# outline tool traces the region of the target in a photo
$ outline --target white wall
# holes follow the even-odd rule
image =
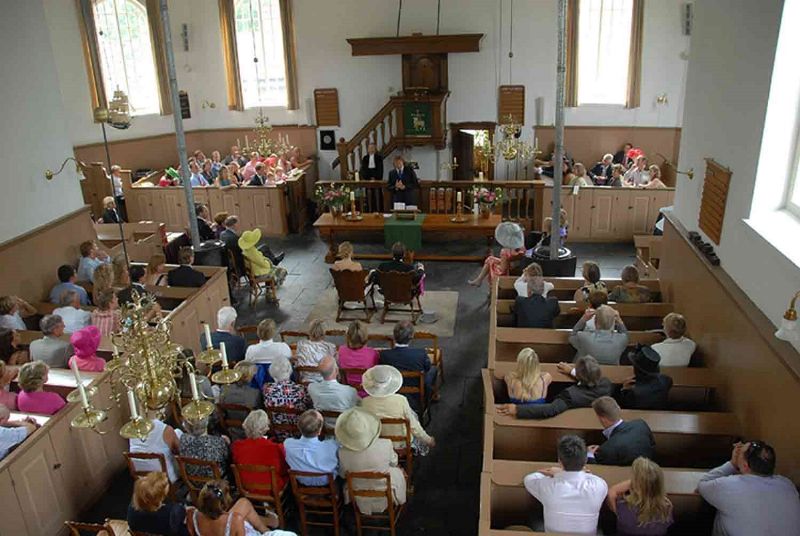
[[[81,193],[74,166],[69,164],[65,171],[50,183],[43,178],[46,168],[56,169],[65,158],[72,155],[72,145],[68,130],[50,41],[42,30],[44,15],[42,0],[27,0],[14,3],[13,16],[7,5],[0,20],[0,33],[4,40],[3,51],[0,55],[0,70],[3,74],[3,82],[0,86],[0,101],[2,105],[2,120],[0,124],[0,160],[4,163],[0,177],[0,189],[5,193],[0,198],[0,212],[3,216],[3,224],[0,228],[0,243],[8,240],[75,210],[83,205]]]
[[[691,55],[689,62],[679,164],[680,169],[694,168],[697,174],[692,182],[680,177],[675,199],[675,213],[688,229],[696,231],[703,183],[704,158],[709,156],[733,171],[727,204],[722,239],[717,251],[723,267],[754,302],[777,325],[788,304],[789,294],[800,288],[800,270],[741,220],[749,216],[753,194],[782,7],[782,0],[715,0],[711,2],[696,2]]]
[[[266,110],[273,123],[313,123],[312,97],[314,88],[335,87],[339,90],[341,124],[335,136],[349,138],[402,86],[400,56],[352,57],[345,38],[395,35],[397,2],[366,0],[294,0],[301,110],[294,112],[276,109]],[[496,120],[496,85],[509,83],[508,41],[511,3],[481,0],[442,0],[440,33],[485,33],[479,53],[449,55],[449,81],[452,94],[448,106],[448,121]],[[688,47],[688,39],[680,33],[680,0],[647,1],[645,15],[641,108],[633,110],[605,107],[568,111],[566,124],[581,125],[681,126],[685,61],[679,57]],[[227,110],[217,0],[170,0],[171,22],[180,87],[189,93],[193,117],[185,122],[186,129],[212,128],[253,125],[254,111],[234,112]],[[526,125],[535,124],[535,99],[543,96],[545,105],[543,124],[551,124],[554,116],[556,40],[556,0],[515,0],[514,5],[514,38],[513,83],[526,85]],[[99,129],[92,123],[89,95],[79,37],[76,3],[62,0],[44,0],[62,82],[62,90],[73,127],[72,142],[77,145],[101,141]],[[431,0],[404,0],[400,32],[405,36],[413,32],[436,33],[436,3]],[[111,140],[171,132],[172,117],[137,117],[133,129],[110,132]],[[437,156],[433,150],[416,149],[412,156],[420,161],[424,177],[437,177]],[[190,52],[183,52],[179,36],[182,22],[189,24]],[[321,175],[325,177],[336,152],[322,152]],[[669,104],[656,107],[655,96],[666,92]],[[216,109],[200,109],[203,99],[216,103]]]

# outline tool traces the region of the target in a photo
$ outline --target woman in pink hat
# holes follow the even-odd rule
[[[96,326],[88,326],[73,333],[69,339],[75,351],[75,355],[72,356],[69,361],[69,367],[75,361],[78,369],[82,371],[99,372],[104,371],[106,361],[96,355],[101,339],[101,334],[99,330]]]

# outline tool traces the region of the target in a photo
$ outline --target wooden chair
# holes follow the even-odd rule
[[[299,331],[286,330],[279,332],[282,341],[289,345],[293,353],[296,351],[297,341],[289,339],[308,339],[308,333]]]
[[[257,334],[257,325],[247,325],[236,328],[238,332],[246,341],[248,346],[258,343],[259,341]]]
[[[277,291],[278,285],[273,276],[260,276],[256,277],[253,273],[251,263],[245,257],[245,271],[250,287],[250,306],[253,306],[261,295],[265,294],[267,299],[275,304],[279,304],[279,300],[277,297]]]
[[[294,366],[293,369],[297,376],[297,382],[307,387],[310,383],[314,382],[306,377],[307,374],[320,374],[320,368],[317,366]]]
[[[242,437],[242,427],[244,418],[250,413],[251,409],[246,406],[239,404],[220,403],[216,403],[220,414],[220,426],[228,437],[233,439],[233,436]]]
[[[218,463],[197,458],[181,456],[175,456],[177,461],[182,480],[186,483],[189,491],[192,503],[196,504],[199,493],[207,482],[222,479],[222,472]],[[194,469],[194,473],[210,471],[212,476],[207,476],[200,474],[191,474],[190,468]]]
[[[241,272],[241,268],[236,261],[236,258],[232,250],[226,248],[228,264],[229,284],[232,291],[235,291],[243,287],[242,281],[242,277],[248,277]]]
[[[277,406],[273,407],[264,407],[269,417],[271,431],[277,436],[293,437],[298,435],[299,431],[296,424],[299,417],[305,410],[283,406]],[[288,417],[292,422],[277,422],[277,416]],[[286,419],[281,418],[282,421]]]
[[[406,479],[409,484],[412,480],[413,472],[413,463],[412,434],[409,420],[405,418],[381,418],[381,427],[380,438],[388,439],[392,441],[394,449],[398,456],[401,466],[403,466],[406,472]],[[390,433],[391,429],[399,426],[403,429],[395,434]],[[397,447],[395,443],[402,443],[403,447]],[[411,491],[410,485],[408,490]]]
[[[413,339],[416,340],[421,340],[426,342],[425,347],[426,352],[432,364],[438,367],[438,372],[440,379],[440,383],[444,383],[444,365],[442,357],[442,351],[439,344],[437,335],[427,332],[421,331],[417,332],[415,331]],[[430,340],[430,346],[426,343]]]
[[[289,476],[292,493],[296,501],[300,520],[301,531],[304,535],[308,534],[308,526],[333,527],[334,536],[340,535],[340,512],[342,501],[334,475],[327,473],[306,472],[290,470]],[[327,482],[325,486],[307,486],[300,483],[297,478],[326,478]],[[333,519],[327,520],[328,516]]]
[[[342,384],[349,385],[360,391],[362,388],[362,383],[349,383],[347,380],[347,376],[351,374],[357,374],[363,376],[367,369],[363,368],[339,368],[340,376],[340,381]]]
[[[336,270],[329,268],[338,296],[338,306],[336,322],[340,322],[344,311],[346,310],[344,306],[346,302],[356,302],[364,305],[360,308],[348,310],[364,312],[366,323],[370,322],[375,306],[373,291],[365,295],[366,281],[369,272],[365,270],[360,271],[340,270]],[[367,299],[368,297],[372,298],[372,307],[369,306]]]
[[[381,324],[385,323],[385,317],[390,312],[397,312],[410,313],[412,322],[415,324],[422,312],[417,285],[413,282],[414,272],[400,272],[393,271],[389,272],[378,272],[378,283],[381,293],[384,298],[384,307],[381,316]],[[403,307],[402,308],[392,307],[394,305],[410,306],[410,310]]]
[[[425,374],[420,371],[401,371],[404,381],[403,385],[397,393],[418,398],[419,404],[418,408],[420,415],[420,419],[425,423],[430,420],[429,411],[428,397],[426,393]],[[406,380],[410,380],[411,385],[406,385]]]
[[[103,524],[87,523],[70,521],[66,521],[65,524],[68,527],[70,536],[83,536],[84,533],[96,534],[100,536],[122,536],[128,534],[127,522],[120,520],[114,520],[106,519]]]
[[[286,493],[289,488],[288,482],[279,490],[276,468],[272,466],[243,464],[232,464],[231,467],[237,488],[242,496],[251,501],[256,509],[263,512],[267,508],[273,509],[278,517],[280,526],[285,526],[286,518],[286,503],[290,494]],[[269,483],[247,482],[243,480],[242,473],[257,473],[269,475]]]
[[[159,462],[161,472],[168,474],[167,463],[163,454],[159,453],[131,452],[124,452],[123,455],[124,456],[132,479],[135,480],[150,473],[154,469],[144,470],[140,470],[136,468],[135,461],[145,461],[156,460]]]
[[[346,481],[349,496],[353,504],[354,509],[358,536],[362,536],[363,530],[367,529],[390,532],[391,536],[395,536],[397,523],[404,509],[404,505],[394,505],[390,476],[386,473],[370,472],[351,472],[347,474]],[[357,500],[359,498],[384,498],[387,502],[387,508],[384,513],[374,514],[362,514],[358,507]],[[356,485],[355,480],[370,480],[377,481],[376,489],[369,489],[361,488]],[[367,525],[364,520],[385,521],[388,525]]]
[[[323,417],[323,428],[322,433],[323,437],[330,435],[332,438],[335,431],[335,426],[329,426],[327,422],[330,418],[336,421],[342,412],[338,411],[328,410],[318,410]]]

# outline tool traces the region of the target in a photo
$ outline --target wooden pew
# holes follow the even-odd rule
[[[31,418],[36,421],[36,423],[42,426],[46,424],[51,418],[51,416],[32,413],[23,412],[15,411],[10,411],[10,420],[15,421],[22,420],[26,418]]]
[[[583,278],[579,277],[544,277],[545,281],[552,283],[554,287],[547,296],[554,297],[560,300],[573,300],[575,291],[579,288],[583,286]],[[517,296],[514,287],[514,283],[518,277],[515,276],[502,276],[498,278],[499,294],[499,298],[504,299],[513,299]],[[639,284],[647,287],[651,292],[654,301],[660,301],[661,293],[660,282],[656,279],[641,279]],[[623,284],[620,279],[603,278],[602,280],[606,285],[610,293],[616,286]]]
[[[536,351],[542,363],[572,362],[576,352],[569,342],[570,329],[549,329],[497,327],[492,330],[494,341],[490,331],[490,342],[488,368],[495,368],[497,362],[510,361],[516,361],[517,354],[524,348],[531,347]],[[651,345],[664,340],[665,336],[660,332],[638,331],[629,331],[629,348],[635,347],[638,343]]]
[[[65,399],[70,392],[78,388],[74,375],[70,369],[65,369],[51,368],[48,373],[48,379],[44,386],[44,390],[50,392],[56,392]],[[96,372],[81,371],[81,377],[83,385],[87,387],[104,373]],[[19,391],[17,379],[13,379],[12,384],[18,392]]]
[[[529,525],[533,519],[541,519],[541,505],[524,489],[523,480],[526,475],[541,469],[552,467],[557,464],[548,462],[496,460],[492,472],[484,471],[481,476],[481,485],[479,534],[499,536],[521,536],[530,532],[503,530],[512,525]],[[701,524],[707,524],[713,515],[713,510],[709,508],[695,490],[703,472],[687,469],[664,468],[665,484],[666,491],[673,505],[676,526],[689,531]],[[591,473],[605,479],[609,487],[630,478],[631,469],[626,467],[591,465]],[[601,518],[610,513],[606,511],[601,513]],[[684,534],[691,532],[674,532]]]
[[[719,384],[712,370],[703,368],[672,367],[662,369],[662,373],[673,378],[673,385],[669,395],[670,409],[701,411],[713,410],[713,393]],[[486,398],[487,412],[494,403],[508,403],[508,397],[504,376],[516,369],[516,362],[498,362],[494,370],[483,369],[482,373],[484,389],[492,393],[492,405]],[[549,373],[554,378],[549,387],[547,399],[552,400],[563,389],[575,383],[575,378],[559,371],[556,364],[542,363],[540,371]],[[634,374],[632,366],[601,365],[603,375],[616,385],[620,385]]]
[[[669,303],[653,303],[636,304],[622,303],[609,303],[610,306],[619,312],[628,329],[641,331],[661,328],[663,317],[674,311],[674,306]],[[585,308],[579,307],[575,301],[559,301],[561,313],[554,321],[554,328],[564,328],[571,329],[581,317]],[[497,326],[504,327],[514,327],[512,312],[515,299],[498,299],[496,303],[497,311]]]
[[[636,250],[636,265],[641,277],[658,279],[658,268],[660,263],[661,251],[661,243],[664,236],[646,235],[634,235],[634,243]]]
[[[663,466],[704,468],[717,466],[729,458],[732,444],[738,439],[739,422],[733,413],[704,412],[700,413],[659,411],[623,410],[623,418],[627,420],[644,419],[650,427],[656,440],[655,460]],[[484,461],[490,459],[556,461],[556,445],[559,438],[566,434],[574,434],[584,438],[587,444],[602,444],[605,440],[599,423],[592,408],[577,408],[548,419],[539,420],[519,419],[493,414],[485,414],[485,427],[492,430],[491,441],[484,445]],[[485,439],[489,439],[488,433],[485,429]]]
[[[43,338],[44,334],[40,331],[28,330],[18,331],[20,338],[20,345],[29,346],[32,341]],[[113,345],[109,337],[103,336],[101,339],[100,345],[97,352],[98,356],[108,359],[110,358],[113,352]],[[70,339],[70,334],[64,334],[59,338],[69,343]]]

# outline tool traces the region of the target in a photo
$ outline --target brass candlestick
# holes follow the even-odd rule
[[[463,203],[461,200],[457,200],[457,207],[456,216],[451,218],[450,221],[454,223],[463,223],[467,221],[467,218],[463,214]]]
[[[346,221],[359,221],[363,220],[363,216],[356,211],[356,206],[355,199],[351,199],[351,209],[350,213],[345,216]]]

